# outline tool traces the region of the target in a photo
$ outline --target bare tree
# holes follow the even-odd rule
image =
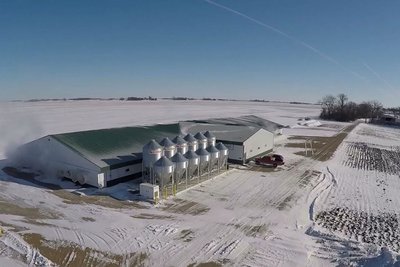
[[[336,97],[329,95],[325,96],[320,102],[322,110],[319,118],[340,121],[352,121],[360,118],[364,118],[367,122],[367,119],[375,119],[382,115],[384,111],[383,105],[379,101],[373,100],[375,101],[363,102],[359,105],[356,103],[348,100],[348,96],[344,94],[340,94]],[[388,109],[389,110],[393,110],[393,113],[395,113],[396,108]]]
[[[338,107],[341,113],[342,112],[343,112],[345,108],[346,104],[348,100],[348,99],[347,95],[346,95],[342,93],[337,96]]]
[[[375,100],[370,102],[371,103],[372,111],[372,118],[376,118],[382,115],[383,113],[383,105],[378,101]]]
[[[335,97],[331,95],[327,95],[322,99],[321,104],[323,111],[325,111],[326,114],[325,114],[328,118],[333,114],[335,107],[336,99]]]
[[[347,121],[348,120],[352,121],[356,119],[357,119],[358,115],[358,106],[355,102],[349,101],[345,106],[345,116],[342,118]]]
[[[371,102],[362,102],[358,107],[358,117],[360,118],[364,118],[366,122],[367,120],[368,119],[372,117],[372,107]]]

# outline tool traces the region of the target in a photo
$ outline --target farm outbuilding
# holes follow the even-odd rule
[[[229,157],[228,155],[229,162],[243,164],[259,156],[272,152],[274,147],[274,134],[260,127],[244,126],[222,124],[218,124],[194,122],[184,122],[180,123],[182,131],[189,133],[194,133],[208,130],[214,134],[217,142],[222,142],[229,150]]]
[[[378,118],[377,122],[381,124],[392,125],[400,125],[400,118],[397,116],[393,114],[389,113],[386,113],[384,114]]]

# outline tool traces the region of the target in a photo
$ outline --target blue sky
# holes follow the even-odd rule
[[[334,1],[322,0],[308,1],[268,0],[218,0],[214,2],[246,15],[251,19],[201,0],[70,1],[43,1],[2,0],[0,4],[0,100],[43,98],[146,96],[167,97],[176,96],[279,100],[316,102],[327,94],[347,93],[353,101],[376,99],[388,106],[400,106],[400,18],[400,1],[338,0]],[[256,22],[277,28],[280,34]]]

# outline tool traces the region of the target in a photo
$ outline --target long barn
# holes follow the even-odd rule
[[[84,131],[49,135],[33,141],[20,147],[18,153],[19,157],[18,162],[23,166],[27,166],[35,170],[39,170],[60,177],[65,177],[82,184],[88,184],[99,188],[110,186],[120,181],[142,177],[142,147],[152,139],[159,141],[166,137],[172,139],[176,136],[191,133],[210,131],[216,136],[217,141],[223,142],[229,150],[229,156],[228,161],[243,164],[257,156],[272,152],[274,145],[274,134],[259,126],[259,117],[255,126],[241,125],[226,125],[217,121],[209,123],[193,122],[184,122],[172,124],[135,127],[126,127]]]
[[[169,125],[159,125],[143,127],[129,127],[105,129],[49,135],[24,145],[19,149],[20,161],[22,165],[28,166],[54,174],[60,177],[65,177],[82,184],[88,184],[97,187],[106,187],[114,184],[120,181],[140,177],[142,170],[142,146],[152,139],[161,139],[165,137],[172,138],[180,134],[179,124],[171,124]]]

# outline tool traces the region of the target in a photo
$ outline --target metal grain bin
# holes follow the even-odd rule
[[[177,152],[181,153],[183,156],[188,150],[188,143],[180,136],[176,136],[172,141],[176,144]]]
[[[188,173],[189,177],[197,176],[199,174],[195,172],[199,170],[200,158],[194,151],[189,150],[188,152],[184,154],[185,158],[189,159],[188,160]]]
[[[176,182],[177,183],[181,182],[185,175],[187,173],[189,160],[182,155],[181,153],[177,152],[171,159],[171,160],[175,165],[175,173],[174,177]]]
[[[184,140],[187,142],[188,146],[188,150],[193,151],[195,152],[198,148],[198,141],[193,135],[189,133],[190,134],[187,134],[184,138]]]
[[[143,167],[146,168],[153,168],[154,163],[162,157],[163,151],[163,147],[159,144],[153,139],[143,147]]]
[[[171,178],[173,178],[174,168],[174,163],[165,156],[163,156],[156,162],[155,162],[153,167],[154,169],[154,173],[161,186],[162,187],[170,183],[171,182]]]
[[[207,130],[204,134],[205,138],[206,137],[208,141],[208,146],[215,146],[216,144],[216,136],[212,133],[208,131]]]
[[[196,152],[200,159],[200,165],[199,163],[200,171],[200,175],[202,175],[204,171],[209,171],[210,155],[210,154],[207,150],[203,148],[199,148]]]
[[[219,156],[220,160],[219,162],[220,166],[220,167],[227,163],[229,152],[228,148],[222,143],[220,141],[216,146],[216,147],[220,152]]]
[[[208,144],[208,139],[200,132],[198,132],[194,137],[198,140],[199,145],[199,149],[200,148],[206,149]]]
[[[175,155],[177,148],[176,149],[176,144],[171,141],[168,137],[165,137],[160,143],[161,146],[163,147],[164,155],[165,156],[168,158],[170,158]]]
[[[220,151],[214,146],[209,146],[206,150],[209,152],[210,156],[210,164],[211,168],[218,164],[219,160]]]

